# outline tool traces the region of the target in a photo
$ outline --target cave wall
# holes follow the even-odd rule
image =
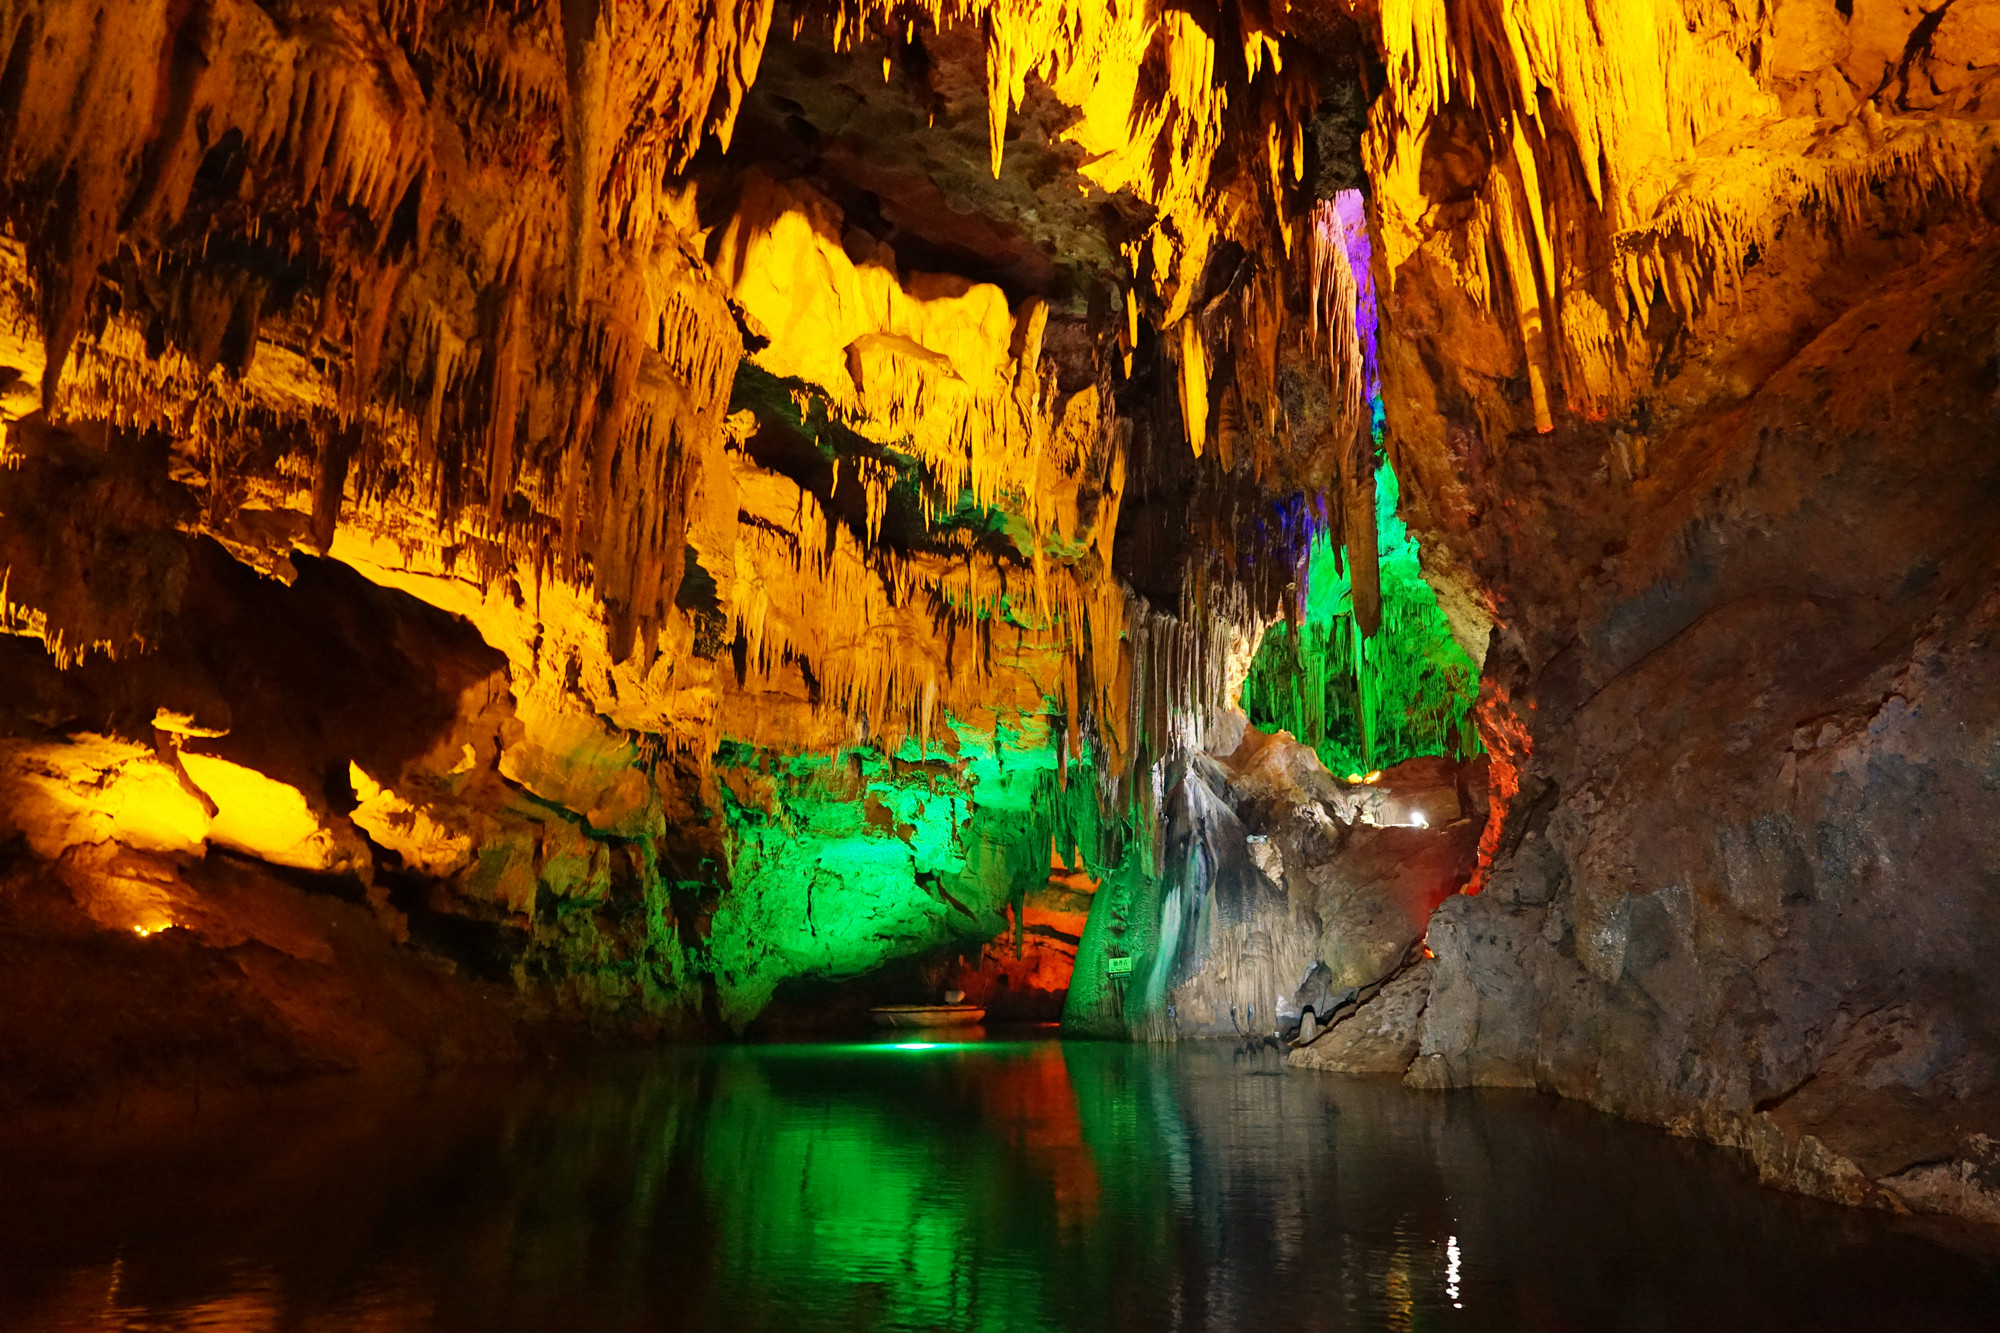
[[[1655,33],[1592,29],[1578,7],[1436,9],[1436,29],[1384,33],[1391,73],[1369,137],[1385,253],[1383,339],[1389,438],[1435,581],[1470,588],[1495,620],[1480,709],[1497,780],[1476,895],[1451,899],[1429,928],[1436,960],[1410,1083],[1542,1086],[1624,1114],[1750,1148],[1769,1178],[1833,1198],[1996,1217],[1994,995],[1982,957],[1993,937],[1991,588],[1996,410],[1993,74],[2000,56],[1991,6],[1784,5],[1757,19],[1697,5]],[[1498,63],[1497,33],[1519,42],[1519,66]]]

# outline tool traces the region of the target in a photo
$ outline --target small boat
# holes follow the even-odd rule
[[[983,1021],[986,1011],[982,1006],[963,1004],[938,1004],[934,1005],[898,1005],[875,1007],[870,1012],[876,1025],[892,1028],[936,1028],[977,1025]]]

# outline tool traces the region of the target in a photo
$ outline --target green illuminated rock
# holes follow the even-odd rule
[[[1478,668],[1454,639],[1435,593],[1422,577],[1418,545],[1396,513],[1400,490],[1392,468],[1385,458],[1377,474],[1377,522],[1383,608],[1381,632],[1364,640],[1356,626],[1350,583],[1342,552],[1323,531],[1314,538],[1309,554],[1306,615],[1297,626],[1281,623],[1268,630],[1246,680],[1241,702],[1252,723],[1265,731],[1286,730],[1315,750],[1331,774],[1363,773],[1426,754],[1469,758],[1481,749],[1468,715],[1477,697]]]
[[[708,948],[723,1018],[738,1028],[755,1017],[788,977],[840,980],[859,976],[893,960],[992,939],[1008,929],[1005,911],[1048,879],[1050,846],[1096,845],[1095,788],[1072,772],[1068,784],[1058,781],[1058,755],[1049,718],[1028,718],[1021,728],[983,732],[954,720],[948,744],[907,740],[893,756],[865,747],[834,756],[777,756],[737,746],[726,747],[715,768],[729,834],[729,884],[713,917]]]

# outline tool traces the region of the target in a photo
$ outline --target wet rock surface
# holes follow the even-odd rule
[[[2000,1123],[2000,995],[1984,958],[2000,931],[1993,817],[2000,705],[1989,663],[2000,611],[1988,577],[1996,554],[1993,361],[2000,255],[1981,223],[1963,223],[1954,240],[1906,238],[1782,260],[1752,286],[1788,294],[1806,280],[1843,294],[1811,322],[1776,310],[1739,328],[1733,355],[1767,357],[1754,393],[1704,382],[1692,365],[1663,387],[1647,477],[1597,483],[1613,505],[1593,515],[1577,479],[1607,432],[1564,428],[1539,459],[1495,463],[1488,484],[1506,507],[1472,536],[1472,556],[1513,610],[1489,660],[1488,709],[1516,791],[1491,835],[1484,893],[1447,901],[1429,930],[1437,962],[1412,1084],[1541,1086],[1623,1114],[1748,1147],[1771,1179],[1836,1199],[1991,1216],[1991,1137]],[[1603,552],[1568,584],[1551,577],[1565,549]]]
[[[1292,1066],[1341,1073],[1403,1076],[1410,1068],[1420,1048],[1420,1025],[1431,997],[1433,972],[1429,960],[1419,960],[1386,978],[1371,996],[1339,1014],[1331,1026],[1310,1036],[1302,1030],[1288,1060]]]
[[[0,1114],[45,1116],[84,1106],[136,1117],[151,1107],[198,1105],[200,1097],[356,1072],[412,1076],[465,1063],[508,1060],[574,1039],[524,1014],[510,989],[458,973],[446,961],[398,947],[365,903],[326,884],[288,879],[260,862],[218,853],[193,866],[128,858],[113,866],[48,865],[17,854],[0,867],[0,996]],[[165,906],[179,921],[156,929],[108,928],[105,917],[130,901],[103,899],[136,878],[148,889],[148,907]]]
[[[1329,776],[1314,753],[1282,731],[1272,737],[1247,727],[1240,745],[1227,757],[1202,756],[1169,806],[1168,865],[1163,910],[1171,949],[1163,948],[1155,965],[1159,1009],[1149,1013],[1127,1001],[1128,1021],[1157,1023],[1171,1036],[1210,1037],[1296,1033],[1308,1009],[1317,1028],[1369,996],[1411,959],[1438,904],[1465,887],[1472,873],[1481,824],[1457,813],[1457,764],[1423,759],[1384,772],[1373,783],[1346,783]],[[1416,822],[1424,808],[1438,813],[1439,826]],[[1384,826],[1377,819],[1411,821]]]

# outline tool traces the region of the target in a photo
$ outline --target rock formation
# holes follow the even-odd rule
[[[1712,6],[1594,37],[1584,6],[1465,7],[1384,35],[1389,76],[1369,143],[1376,180],[1401,170],[1408,185],[1378,191],[1386,268],[1383,357],[1393,451],[1435,566],[1479,590],[1496,622],[1480,705],[1497,800],[1482,852],[1484,893],[1451,901],[1429,932],[1438,959],[1413,1084],[1528,1083],[1752,1150],[1769,1175],[1833,1197],[1996,1217],[1994,1001],[1978,943],[1992,937],[1988,758],[1997,722],[1978,662],[1990,635],[1996,372],[1993,7],[1786,3],[1754,21]]]
[[[1751,1150],[1774,1180],[1841,1199],[1986,1216],[2000,1211],[2000,998],[1982,957],[1999,938],[1993,823],[1994,434],[2000,427],[2000,10],[1988,0],[1658,0],[1611,15],[1585,0],[1146,4],[1131,0],[480,0],[18,0],[0,14],[0,940],[8,959],[0,1072],[34,1099],[229,1067],[270,1075],[511,1051],[546,1022],[687,1037],[813,1021],[951,985],[1005,1011],[1119,1035],[1298,1034],[1301,1064],[1398,1071],[1415,1085],[1528,1084]],[[70,1050],[49,1034],[91,1012]]]

